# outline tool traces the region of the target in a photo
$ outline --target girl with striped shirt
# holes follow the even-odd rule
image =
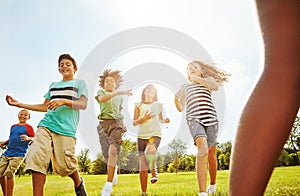
[[[199,196],[204,196],[208,194],[215,194],[216,190],[216,179],[217,165],[216,150],[218,130],[218,120],[216,111],[211,98],[211,91],[215,90],[216,91],[221,84],[228,79],[229,74],[226,73],[212,66],[206,64],[200,61],[194,61],[188,64],[187,71],[189,83],[182,85],[181,89],[175,94],[175,104],[178,111],[181,113],[186,106],[186,120],[198,151],[196,168],[199,190]],[[209,163],[210,183],[206,191],[207,167],[207,162]]]

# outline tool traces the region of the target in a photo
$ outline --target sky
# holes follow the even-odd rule
[[[140,100],[141,90],[146,84],[151,83],[155,84],[158,90],[159,101],[164,104],[164,116],[170,118],[170,125],[163,125],[163,133],[161,149],[166,149],[171,139],[182,138],[187,144],[191,153],[194,149],[188,130],[185,126],[184,113],[177,112],[173,103],[174,92],[178,90],[177,82],[185,81],[187,64],[191,57],[197,56],[215,64],[220,68],[231,74],[230,80],[222,86],[220,91],[214,95],[220,119],[220,133],[218,139],[220,143],[234,140],[240,115],[248,97],[259,77],[263,68],[263,46],[256,13],[254,1],[246,0],[242,1],[236,0],[223,1],[219,0],[206,1],[202,0],[167,0],[161,1],[129,0],[125,1],[117,0],[108,1],[88,0],[55,0],[51,1],[39,0],[24,1],[10,0],[0,0],[0,63],[1,69],[0,85],[0,141],[8,138],[11,125],[17,123],[17,114],[20,109],[8,106],[5,100],[5,95],[10,95],[24,103],[42,103],[51,82],[62,80],[57,68],[57,60],[59,55],[63,53],[69,53],[76,59],[79,66],[78,77],[87,81],[89,92],[89,103],[87,111],[82,111],[78,134],[77,149],[90,148],[94,154],[99,153],[100,147],[96,130],[97,122],[98,107],[93,98],[98,88],[98,77],[104,68],[120,69],[124,75],[124,81],[123,88],[133,89],[133,96],[124,98],[125,123],[129,131],[124,138],[135,139],[136,127],[132,127],[133,104]],[[38,123],[43,117],[44,113],[32,112],[28,123],[36,127]],[[157,30],[158,34],[154,36],[151,30]]]

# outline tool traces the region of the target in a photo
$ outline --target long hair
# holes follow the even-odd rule
[[[115,70],[107,69],[103,71],[102,75],[99,76],[100,80],[99,81],[99,86],[102,88],[104,88],[104,84],[105,80],[106,77],[110,76],[114,78],[116,84],[115,89],[118,89],[121,85],[123,81],[123,76],[121,75],[121,71],[119,70]]]
[[[193,61],[188,64],[196,64],[200,65],[202,73],[203,78],[209,77],[213,77],[216,81],[220,83],[225,82],[227,82],[229,77],[231,74],[228,73],[222,70],[217,68],[217,67],[206,64],[200,61]]]
[[[148,85],[142,90],[141,101],[143,104],[145,101],[145,92],[148,87],[153,87],[155,91],[155,94],[153,98],[153,102],[157,102],[158,101],[157,94],[157,90],[154,85],[150,84]]]

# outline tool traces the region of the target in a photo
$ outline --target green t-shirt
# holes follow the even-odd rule
[[[59,107],[55,110],[48,110],[44,117],[37,126],[47,127],[51,131],[59,134],[76,138],[76,132],[79,120],[79,110],[64,105],[64,106]],[[50,86],[48,91],[44,97],[49,100],[61,99],[78,100],[83,96],[88,97],[87,88],[85,82],[82,80],[75,79],[69,81],[63,82],[65,81],[53,82]]]
[[[100,95],[106,95],[112,93],[108,91],[103,90],[105,89],[101,89],[97,91],[96,99],[99,104],[100,108],[100,114],[98,115],[98,119],[122,119],[124,118],[121,112],[123,100],[122,96],[118,95],[105,102],[99,102],[98,97]]]

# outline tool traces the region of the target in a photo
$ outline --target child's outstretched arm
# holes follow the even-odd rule
[[[43,112],[47,112],[47,105],[49,101],[48,99],[45,99],[44,103],[40,104],[29,104],[21,103],[15,99],[8,95],[6,96],[6,100],[8,104],[8,105],[17,107],[22,108],[28,109],[29,110]]]
[[[111,99],[115,96],[120,95],[126,95],[131,96],[132,94],[132,90],[127,90],[125,91],[115,91],[109,94],[105,95],[101,94],[96,97],[99,102],[105,102]]]
[[[261,1],[257,0],[257,6],[261,28],[265,45],[265,65],[263,73],[243,111],[234,144],[233,152],[230,164],[229,196],[244,196],[263,195],[276,162],[285,143],[289,135],[300,105],[300,57],[299,53],[300,49],[300,0],[287,0]]]

